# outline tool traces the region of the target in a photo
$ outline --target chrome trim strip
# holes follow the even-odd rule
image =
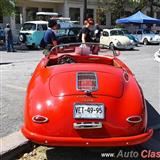
[[[134,115],[136,116],[131,116],[127,118],[126,117],[126,121],[130,123],[134,123],[134,124],[142,122],[142,120],[141,116],[138,116]],[[132,118],[139,118],[139,120],[135,121],[131,121],[130,119]]]
[[[102,123],[100,122],[89,122],[83,123],[85,122],[81,122],[79,123],[73,123],[73,127],[76,129],[91,129],[102,128]]]
[[[39,123],[39,124],[48,122],[48,118],[40,115],[37,115],[32,117],[32,121],[35,123]],[[44,120],[40,122],[41,121],[35,121],[37,120],[33,119],[37,117],[41,117],[45,119],[46,120]]]

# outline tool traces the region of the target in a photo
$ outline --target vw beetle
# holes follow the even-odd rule
[[[34,72],[28,86],[25,103],[24,120],[24,124],[22,128],[22,132],[26,138],[36,143],[51,146],[81,146],[85,147],[102,146],[126,146],[140,144],[150,139],[153,133],[153,129],[147,129],[147,110],[142,90],[131,71],[121,60],[116,57],[117,52],[108,49],[108,46],[97,44],[89,44],[70,44],[60,45],[53,48],[48,55],[41,60]]]
[[[121,30],[117,29],[103,29],[102,34],[100,38],[100,43],[103,44],[110,46],[111,48],[124,49],[134,49],[135,45],[134,41],[130,39],[126,36],[124,34]]]

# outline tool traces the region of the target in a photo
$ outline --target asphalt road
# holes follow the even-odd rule
[[[23,114],[25,93],[27,85],[36,66],[39,61],[43,56],[42,51],[38,50],[33,51],[23,50],[18,50],[14,53],[7,53],[4,51],[0,51],[0,56],[1,58],[0,63],[1,79],[0,77],[1,91],[0,116],[1,120],[0,133],[0,137],[5,136],[13,132],[18,130],[22,124],[23,120]],[[148,124],[150,128],[151,127],[158,128],[155,133],[151,141],[148,142],[143,145],[145,147],[156,150],[160,150],[160,139],[158,135],[160,134],[159,126],[160,124],[160,63],[153,60],[153,56],[156,51],[160,48],[160,46],[154,45],[150,45],[148,46],[141,46],[137,47],[132,51],[121,51],[121,55],[118,57],[121,59],[127,64],[135,75],[137,79],[143,90],[145,98],[147,103],[149,116],[149,120]],[[72,149],[68,151],[72,153]]]
[[[42,55],[41,51],[29,51],[25,50],[21,51],[18,50],[17,52],[13,53],[7,53],[3,51],[0,52],[1,60],[0,64],[1,78],[1,97],[0,116],[1,118],[0,137],[6,136],[7,135],[18,130],[21,126],[23,121],[23,116],[24,102],[26,89],[27,85],[36,66],[39,61],[43,55]]]

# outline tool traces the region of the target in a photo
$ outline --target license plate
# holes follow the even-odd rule
[[[76,103],[74,106],[74,118],[81,119],[104,119],[104,104],[86,104]]]

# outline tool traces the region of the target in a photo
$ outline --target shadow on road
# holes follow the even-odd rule
[[[0,65],[8,65],[14,63],[12,62],[4,62],[0,63]]]
[[[26,45],[21,44],[20,46],[20,44],[16,44],[15,46],[14,44],[14,49],[17,51],[33,51],[40,50],[42,49],[35,48],[29,47],[31,48],[24,46]],[[0,51],[6,51],[6,49],[5,45],[2,45],[1,43],[0,47]]]
[[[116,159],[121,160],[132,160],[132,158],[130,157],[126,158],[122,157],[122,154],[126,153],[131,154],[131,152],[135,152],[139,154],[135,147],[121,147],[103,148],[90,148],[72,147],[57,147],[59,148],[50,149],[46,151],[47,160],[51,160],[55,159],[62,160],[104,160],[112,160]],[[140,160],[139,156],[135,157],[134,156],[134,160]],[[103,156],[107,153],[111,155],[109,157]],[[118,158],[117,156],[118,154]]]
[[[159,114],[150,103],[146,100],[147,109],[148,113],[148,127],[151,128],[154,126],[158,126],[159,125],[160,127],[160,115]]]
[[[151,139],[140,146],[144,149],[153,150],[151,151],[156,151],[160,152],[160,115],[148,101],[146,100],[147,109],[148,115],[148,128],[152,128],[154,129],[154,133]]]
[[[128,147],[121,147],[103,148],[99,148],[93,147],[95,148],[71,147],[61,147],[51,148],[46,151],[47,160],[51,160],[55,159],[62,160],[101,160],[115,160],[113,159],[120,160],[139,160],[143,159],[141,155],[141,154],[143,150],[160,151],[160,130],[158,129],[156,129],[152,138],[152,139],[145,143],[141,145],[139,145]],[[148,111],[148,127],[151,128],[154,126],[155,126],[159,125],[160,121],[160,116],[151,104],[146,100],[147,107]],[[108,157],[103,157],[102,154],[104,153],[109,153],[113,154],[113,158],[112,156]],[[129,157],[124,157],[124,155],[128,156],[129,154]],[[152,160],[151,156],[148,160]],[[156,158],[152,158],[155,160],[156,160]]]

